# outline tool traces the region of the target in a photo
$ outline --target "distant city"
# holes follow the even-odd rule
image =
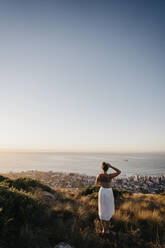
[[[18,178],[19,177],[30,177],[30,178],[39,180],[43,183],[51,187],[56,188],[57,188],[79,189],[90,186],[94,186],[96,178],[93,176],[89,176],[84,174],[70,173],[55,172],[51,171],[46,172],[34,170],[29,170],[31,171],[14,172],[4,173],[2,175],[10,177],[14,179]],[[141,176],[137,175],[124,178],[114,178],[112,181],[112,187],[118,189],[122,190],[126,190],[130,192],[139,193],[150,193],[154,194],[161,193],[165,191],[165,174],[163,174],[159,176]]]

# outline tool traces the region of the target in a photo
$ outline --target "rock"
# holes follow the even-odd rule
[[[46,191],[43,191],[43,193],[45,197],[49,197],[53,199],[57,198],[54,196],[56,195]]]
[[[61,242],[54,247],[55,248],[75,248],[66,243],[62,242]]]

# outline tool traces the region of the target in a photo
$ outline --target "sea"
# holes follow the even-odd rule
[[[103,161],[111,163],[115,167],[119,168],[121,171],[120,177],[126,177],[136,175],[147,175],[156,176],[165,175],[165,153],[101,153],[90,153],[57,152],[24,152],[0,152],[0,173],[17,172],[32,170],[43,171],[63,172],[68,173],[74,173],[85,174],[91,176],[96,176],[101,170],[101,165]],[[110,173],[114,170],[110,169],[109,171]]]

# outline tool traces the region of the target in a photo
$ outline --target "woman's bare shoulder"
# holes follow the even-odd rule
[[[102,179],[104,175],[104,174],[101,173],[97,175],[96,178],[98,179]]]

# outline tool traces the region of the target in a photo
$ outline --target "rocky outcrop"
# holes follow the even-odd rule
[[[54,247],[55,248],[74,248],[74,247],[66,243],[62,242],[61,242]]]

